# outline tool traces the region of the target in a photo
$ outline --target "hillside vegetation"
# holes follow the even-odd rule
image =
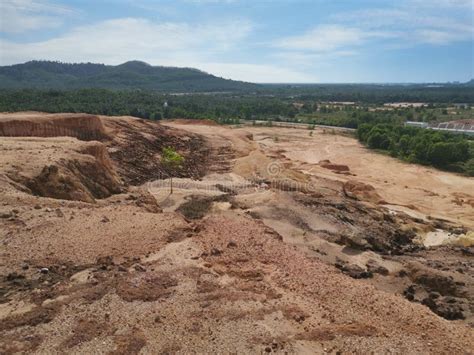
[[[258,85],[236,81],[223,79],[196,69],[156,66],[152,66],[146,63],[138,61],[130,61],[116,66],[100,64],[86,63],[72,64],[49,61],[31,61],[27,63],[0,67],[0,88],[18,89],[24,88],[63,89],[92,88],[125,89],[143,89],[165,91],[183,91],[187,92],[204,91],[230,91],[255,89]]]

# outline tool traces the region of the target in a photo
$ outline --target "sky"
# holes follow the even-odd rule
[[[221,77],[258,83],[345,83],[428,82],[467,81],[474,78],[474,0],[68,0],[0,0],[0,65],[9,65],[34,60],[55,60],[65,62],[91,62],[117,65],[130,60],[139,60],[155,65],[197,68]]]

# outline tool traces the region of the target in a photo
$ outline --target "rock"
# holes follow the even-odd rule
[[[22,269],[24,270],[28,270],[29,269],[29,265],[28,264],[24,264],[23,266],[22,264]]]
[[[45,267],[44,267],[40,269],[40,273],[44,274],[48,274],[49,273],[49,269]]]
[[[404,290],[403,294],[407,300],[414,302],[415,301],[420,301],[416,299],[416,297],[417,291],[421,290],[421,288],[415,284],[413,284],[409,286]]]
[[[140,195],[139,196],[135,198],[135,203],[137,206],[142,208],[151,213],[161,213],[163,212],[161,208],[158,204],[155,198],[147,191],[143,190],[144,191],[140,191]]]
[[[105,216],[103,216],[103,218],[101,220],[102,223],[105,223],[110,222],[109,218]]]
[[[227,245],[228,248],[238,247],[237,246],[236,242],[232,241],[230,241]]]
[[[107,256],[102,256],[97,258],[96,261],[97,264],[103,267],[104,266],[106,267],[114,265],[113,257],[109,255]]]
[[[358,200],[366,201],[378,204],[378,203],[382,202],[382,197],[378,194],[373,186],[354,180],[350,180],[343,184],[343,193],[348,197],[353,199]]]
[[[449,275],[445,275],[442,271],[438,271],[431,269],[425,268],[421,268],[414,271],[411,276],[412,280],[418,284],[422,285],[426,290],[437,292],[445,296],[451,295],[452,296],[465,296],[466,291],[464,286],[457,284],[453,277]]]
[[[402,269],[402,270],[399,271],[398,274],[399,277],[404,277],[408,276],[408,275],[407,271]]]
[[[37,204],[37,205],[34,206],[34,209],[39,210],[42,208],[41,206]]]
[[[145,272],[146,270],[143,266],[139,264],[136,264],[133,266],[135,270],[141,272]]]
[[[212,256],[217,256],[222,254],[222,253],[219,249],[215,248],[212,248],[210,254]]]
[[[368,271],[372,273],[377,273],[383,275],[387,275],[389,274],[389,270],[386,268],[377,263],[375,260],[369,260],[366,265]]]
[[[463,254],[466,255],[470,256],[474,256],[474,247],[463,247],[460,249]]]
[[[56,216],[59,217],[64,217],[64,215],[62,211],[60,211],[62,210],[58,208],[54,211],[56,212]]]
[[[298,314],[300,315],[295,315],[294,319],[295,319],[296,322],[301,323],[306,319],[304,318],[306,318],[304,314]]]
[[[349,172],[350,170],[348,166],[346,165],[330,163],[331,162],[320,162],[320,164],[319,165],[324,168],[327,169],[331,170],[335,172]]]
[[[347,235],[349,234],[345,234],[340,237],[340,242],[345,245],[349,246],[356,249],[365,250],[370,248],[371,246],[369,242],[364,238],[360,235],[353,234]]]
[[[0,213],[0,218],[8,219],[9,218],[13,217],[13,214],[10,212],[3,212],[5,213]]]
[[[365,270],[359,266],[354,264],[343,264],[343,265],[336,263],[336,267],[340,268],[343,273],[351,277],[356,279],[369,278],[373,277],[373,276],[372,272]]]
[[[7,281],[13,281],[19,279],[25,279],[25,276],[20,274],[15,273],[17,272],[11,272],[13,273],[9,273],[6,278]]]
[[[449,320],[465,319],[463,304],[462,300],[458,299],[454,297],[439,297],[435,299],[431,297],[427,297],[422,300],[422,304],[423,304],[430,308],[433,312],[446,319]]]

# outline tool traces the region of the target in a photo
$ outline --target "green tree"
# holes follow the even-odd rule
[[[370,148],[377,149],[388,149],[390,145],[390,140],[388,136],[385,132],[383,132],[376,130],[372,130],[372,132],[370,132],[369,137],[367,142]]]
[[[414,149],[414,153],[416,158],[418,162],[426,163],[428,160],[428,156],[431,145],[431,144],[426,137],[422,136],[419,141],[415,144]]]
[[[464,168],[465,172],[470,176],[473,176],[474,178],[474,158],[471,158],[465,163]]]
[[[410,145],[410,137],[407,135],[402,135],[400,139],[398,145],[399,151],[402,156],[406,156],[408,154]]]
[[[357,131],[357,135],[360,141],[364,142],[365,143],[367,142],[368,136],[369,133],[372,128],[373,127],[369,124],[364,123],[359,125]]]
[[[181,168],[185,158],[178,153],[171,147],[165,147],[162,151],[161,161],[164,166],[168,172],[170,179],[170,194],[174,193],[173,192],[173,175],[174,171]]]

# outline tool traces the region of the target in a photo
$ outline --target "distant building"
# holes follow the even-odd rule
[[[352,106],[356,104],[356,102],[344,101],[330,101],[324,102],[324,101],[320,103],[323,104],[337,105]]]
[[[409,126],[421,128],[426,128],[428,127],[428,123],[423,122],[407,121],[406,123],[405,121],[405,126]]]
[[[447,132],[461,134],[474,135],[474,121],[468,120],[462,120],[460,121],[455,121],[439,123],[434,123],[430,124],[423,122],[419,122],[409,121],[405,122],[405,126],[408,126],[428,129]]]
[[[453,121],[447,122],[437,123],[430,125],[429,129],[441,131],[445,131],[453,133],[457,133],[470,135],[474,135],[474,120],[460,120],[458,121]]]
[[[422,103],[418,102],[417,103],[405,102],[395,102],[393,103],[385,103],[384,105],[385,107],[400,108],[418,108],[430,106],[426,103]]]

